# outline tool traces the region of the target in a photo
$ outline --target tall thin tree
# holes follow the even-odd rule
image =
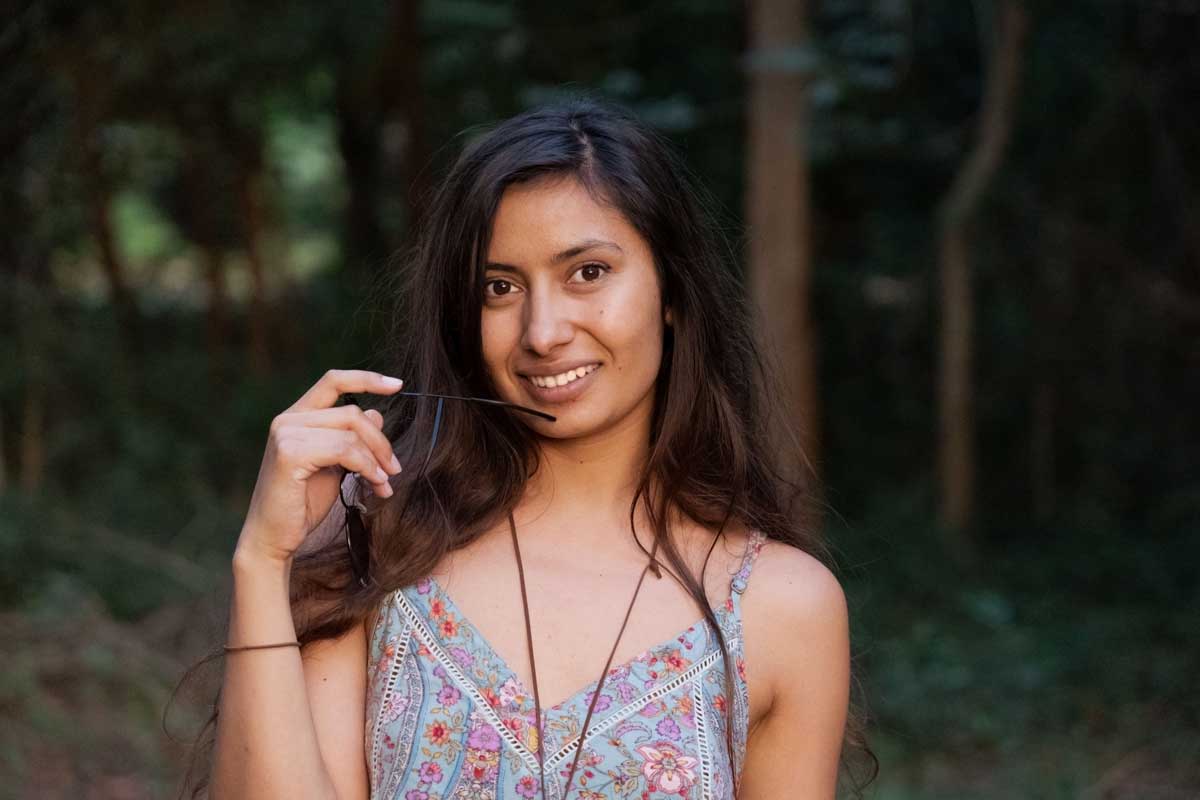
[[[1028,26],[1028,13],[1020,0],[1001,0],[996,8],[995,26],[982,25],[983,29],[995,28],[986,63],[985,81],[975,141],[938,208],[938,246],[941,318],[939,364],[939,419],[938,451],[940,478],[940,520],[952,537],[950,545],[957,555],[970,557],[971,547],[965,532],[973,518],[976,463],[974,440],[974,413],[972,367],[974,315],[971,280],[972,225],[986,192],[999,166],[1014,124],[1015,108],[1019,93],[1019,77]]]
[[[793,0],[754,0],[749,7],[750,48],[746,61],[749,76],[747,217],[749,225],[748,277],[763,333],[780,370],[787,394],[785,401],[793,425],[801,431],[801,443],[811,465],[819,463],[820,438],[816,334],[811,305],[812,259],[811,249],[807,98],[813,60],[807,22],[807,2]]]

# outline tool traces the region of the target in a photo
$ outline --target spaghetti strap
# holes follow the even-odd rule
[[[731,577],[734,591],[714,610],[729,658],[723,658],[717,636],[704,619],[608,671],[602,688],[595,680],[551,708],[542,707],[515,672],[431,575],[394,591],[373,636],[368,673],[369,701],[364,729],[372,798],[391,800],[437,792],[443,798],[485,794],[496,797],[534,797],[542,774],[537,751],[553,754],[544,761],[547,779],[556,777],[585,745],[590,768],[598,774],[618,774],[633,752],[646,764],[619,787],[596,793],[596,798],[647,796],[669,780],[686,796],[732,800],[732,789],[744,763],[748,733],[749,699],[739,601],[754,563],[767,537],[752,530],[744,541],[744,554]],[[432,729],[448,745],[434,750],[423,748]],[[579,734],[580,722],[595,710],[585,742]],[[692,708],[690,724],[676,724],[680,707]],[[732,732],[734,759],[726,758],[722,741]],[[647,729],[658,735],[647,742]]]
[[[745,553],[738,570],[731,581],[731,599],[735,611],[740,612],[740,606],[741,594],[745,591],[749,577],[755,562],[763,546],[767,540],[767,536],[758,530],[753,530],[748,539]]]

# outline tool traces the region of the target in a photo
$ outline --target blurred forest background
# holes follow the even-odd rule
[[[0,631],[0,797],[140,798],[170,796],[203,710],[204,688],[183,690],[160,719],[182,671],[221,641],[231,551],[254,484],[270,420],[330,367],[374,367],[386,300],[377,290],[429,187],[475,129],[562,93],[588,89],[623,102],[672,138],[722,203],[749,282],[781,344],[791,396],[825,489],[826,528],[851,605],[855,663],[882,772],[867,796],[879,798],[1192,798],[1200,796],[1200,580],[1200,94],[1200,4],[1194,0],[810,0],[604,0],[586,4],[501,0],[354,0],[347,3],[112,0],[106,3],[23,2],[0,21]]]

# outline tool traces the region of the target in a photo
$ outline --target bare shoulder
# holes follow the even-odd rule
[[[813,555],[784,542],[767,539],[759,553],[743,597],[743,621],[748,647],[753,647],[758,674],[770,688],[770,696],[776,699],[782,687],[796,681],[798,674],[810,666],[827,666],[846,657],[849,647],[848,609],[843,587],[829,567]]]
[[[784,542],[768,539],[763,544],[756,561],[746,595],[746,605],[765,612],[765,617],[772,618],[781,615],[792,622],[843,614],[845,610],[845,598],[841,584],[829,567],[813,555]]]

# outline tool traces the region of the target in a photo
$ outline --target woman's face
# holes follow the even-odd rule
[[[576,179],[556,177],[510,186],[502,196],[495,215],[487,258],[482,317],[482,345],[484,362],[502,399],[541,410],[557,417],[556,423],[522,416],[541,436],[564,439],[599,433],[652,412],[655,383],[662,357],[664,314],[651,247],[618,211],[598,204]]]

